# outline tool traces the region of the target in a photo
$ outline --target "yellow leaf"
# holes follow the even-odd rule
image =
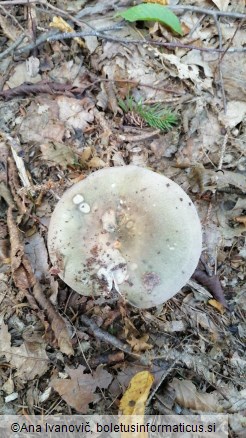
[[[121,400],[120,405],[120,409],[123,415],[144,415],[145,407],[146,402],[149,394],[150,389],[153,383],[154,379],[153,375],[147,371],[143,371],[138,373],[132,378],[128,387]]]
[[[152,385],[154,380],[153,375],[147,371],[143,371],[136,374],[131,380],[128,387],[121,400],[120,404],[120,408],[122,415],[120,418],[120,423],[124,424],[125,431],[127,430],[131,431],[131,425],[135,424],[134,417],[136,414],[138,417],[138,421],[144,425],[144,415],[146,402]],[[121,438],[148,438],[148,433],[142,431],[137,433],[125,432],[121,433]]]
[[[53,27],[60,30],[62,32],[67,33],[74,32],[74,29],[64,20],[60,17],[58,16],[54,16],[52,22],[48,25],[51,27]],[[84,47],[84,44],[81,38],[77,37],[74,37],[75,41],[77,42],[80,47]]]
[[[221,303],[214,299],[210,299],[208,302],[209,304],[215,308],[222,314],[224,314],[225,310],[224,306]]]

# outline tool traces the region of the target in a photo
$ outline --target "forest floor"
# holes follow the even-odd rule
[[[169,1],[170,7],[180,20],[183,32],[182,37],[160,23],[149,21],[127,22],[114,15],[133,5],[129,0],[76,1],[0,1],[0,303],[0,414],[117,414],[121,398],[133,375],[147,369],[155,378],[145,410],[149,414],[229,413],[230,436],[242,437],[246,407],[245,366],[246,200],[246,14],[245,1],[182,1]],[[51,214],[65,190],[99,169],[130,164],[144,167],[164,175],[179,184],[195,203],[203,228],[203,250],[199,267],[190,281],[180,292],[161,306],[150,309],[138,309],[120,299],[116,301],[79,295],[63,282],[51,266],[47,248],[47,235]],[[155,122],[152,126],[139,114],[137,101],[148,110],[156,104],[176,115],[177,123],[165,130]],[[83,34],[76,39],[62,33],[72,30]],[[121,100],[127,102],[128,108],[122,110]]]

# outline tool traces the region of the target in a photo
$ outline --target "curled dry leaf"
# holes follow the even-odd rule
[[[43,309],[47,312],[48,318],[51,323],[51,327],[57,340],[60,350],[64,353],[69,356],[74,354],[74,353],[71,341],[65,321],[63,319],[49,300],[45,296],[39,283],[37,281],[33,288],[33,294],[35,299],[41,307]]]
[[[133,351],[137,353],[140,353],[138,352],[149,350],[153,348],[153,345],[147,343],[149,336],[148,334],[145,334],[139,338],[136,338],[132,335],[127,341],[130,346],[131,346]]]
[[[147,333],[142,336],[140,336],[140,334],[133,324],[129,318],[125,317],[124,320],[124,332],[126,339],[127,343],[131,346],[133,351],[137,353],[143,351],[149,350],[154,347],[152,345],[147,343],[149,336]]]
[[[198,392],[196,386],[189,380],[181,380],[174,378],[172,382],[168,385],[175,390],[176,394],[176,400],[179,405],[185,408],[190,409],[194,411],[211,412],[222,412],[222,408],[219,401],[217,392],[215,391],[211,393],[206,393]]]
[[[30,264],[24,252],[23,246],[20,240],[18,229],[14,220],[13,215],[12,209],[13,208],[9,207],[7,215],[7,222],[9,231],[11,247],[11,267],[13,279],[16,286],[18,288],[21,290],[30,288],[34,285],[35,281]]]
[[[23,243],[21,242],[19,232],[13,217],[12,207],[9,207],[7,215],[7,222],[9,231],[11,247],[11,267],[13,279],[16,287],[22,291],[26,291],[33,286],[33,294],[36,301],[47,313],[53,331],[56,337],[59,346],[62,352],[68,355],[73,355],[73,350],[69,334],[65,322],[44,294],[40,285],[35,278],[31,265],[24,251]]]

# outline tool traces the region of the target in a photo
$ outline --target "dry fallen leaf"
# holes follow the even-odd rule
[[[134,415],[139,415],[138,420],[140,423],[144,423],[144,419],[145,407],[148,396],[152,385],[154,380],[154,376],[148,371],[142,371],[133,376],[129,384],[128,388],[124,394],[120,402],[120,410],[122,414],[120,418],[120,422],[124,424],[125,428],[131,428],[131,424],[134,423]],[[135,438],[148,438],[148,433],[142,431],[135,434],[134,435]],[[127,438],[130,434],[126,432],[127,433],[121,433],[121,438]]]
[[[7,84],[9,88],[13,88],[25,83],[33,83],[31,84],[37,83],[41,81],[41,76],[42,75],[38,74],[35,76],[31,76],[27,68],[26,62],[22,62],[24,63],[17,64],[12,71],[13,72],[6,83]]]
[[[1,355],[4,355],[13,368],[16,368],[16,375],[24,382],[32,380],[37,376],[42,376],[46,372],[48,368],[48,364],[49,360],[45,350],[45,345],[40,335],[38,338],[37,335],[31,336],[23,342],[23,344],[18,347],[11,347],[11,336],[5,323],[2,323],[0,334],[0,349]]]
[[[73,151],[72,148],[65,144],[60,142],[53,141],[51,142],[42,144],[40,147],[42,154],[44,160],[48,162],[49,165],[58,165],[65,169],[66,167],[70,165],[74,165],[76,161],[76,156]]]
[[[11,247],[11,264],[12,276],[16,287],[21,290],[25,290],[33,286],[35,282],[35,279],[32,272],[31,267],[24,251],[23,245],[20,239],[20,234],[16,225],[12,209],[10,206],[7,213],[7,223],[9,231]]]
[[[70,32],[74,32],[74,29],[64,20],[59,16],[54,16],[52,22],[50,23],[50,27],[53,27],[60,30],[62,32],[66,33]],[[81,38],[77,37],[74,38],[74,39],[78,44],[79,46],[83,48],[84,46],[84,44]]]
[[[174,378],[172,382],[168,385],[175,390],[176,394],[176,400],[178,404],[185,408],[190,409],[194,411],[211,412],[222,412],[222,408],[219,402],[218,395],[215,390],[211,393],[206,393],[198,392],[196,386],[189,380],[181,380]]]
[[[225,309],[223,305],[216,300],[214,299],[209,300],[208,302],[211,306],[215,308],[222,314],[226,313],[225,312]]]
[[[112,377],[109,373],[100,366],[96,370],[95,374],[84,374],[85,367],[81,365],[76,369],[72,369],[67,367],[65,370],[69,375],[70,379],[54,379],[51,381],[51,385],[69,405],[75,409],[80,413],[86,414],[88,411],[88,405],[95,400],[95,395],[94,393],[97,387],[102,388],[107,388],[110,383],[111,383]]]
[[[80,100],[73,98],[69,97],[65,96],[59,96],[56,100],[58,105],[59,111],[59,117],[60,121],[64,122],[68,128],[80,129],[83,131],[89,127],[89,123],[93,122],[94,118],[92,111],[93,105],[90,99],[85,98]]]
[[[228,9],[229,1],[230,0],[212,0],[215,5],[217,6],[220,11],[226,11]]]
[[[145,407],[146,402],[149,394],[150,389],[153,383],[154,379],[153,375],[148,371],[143,371],[136,374],[131,380],[129,385],[120,402],[120,409],[123,415],[144,415]]]
[[[140,337],[138,331],[130,319],[126,317],[124,317],[124,335],[128,344],[131,346],[133,351],[137,353],[143,351],[149,350],[154,347],[152,345],[147,343],[149,336],[147,333]]]
[[[87,165],[91,168],[102,168],[106,166],[106,163],[100,158],[96,156],[92,158],[91,159],[91,160],[87,162]]]
[[[137,353],[140,353],[138,352],[149,350],[153,348],[153,345],[147,343],[149,336],[148,334],[144,334],[142,337],[138,338],[137,338],[132,335],[131,336],[127,341],[130,346],[131,346],[133,351]]]
[[[88,412],[88,404],[94,401],[94,397],[95,383],[93,377],[89,374],[84,374],[85,366],[84,368],[81,364],[76,370],[68,368],[66,368],[66,372],[70,375],[70,379],[55,379],[51,381],[51,385],[68,404],[79,412],[84,414]]]
[[[246,102],[245,102],[238,100],[232,100],[228,102],[226,115],[222,111],[219,115],[219,120],[224,124],[225,128],[230,127],[228,128],[233,128],[240,123],[241,123],[245,116],[246,112]]]

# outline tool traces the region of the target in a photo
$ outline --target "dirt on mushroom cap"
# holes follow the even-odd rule
[[[175,183],[164,176],[138,166],[125,166],[99,170],[66,191],[57,205],[52,216],[49,229],[48,242],[50,257],[53,264],[58,267],[60,277],[79,294],[95,296],[101,294],[109,296],[115,290],[122,295],[133,305],[140,308],[149,308],[163,303],[177,293],[186,283],[195,269],[199,259],[202,244],[201,227],[195,207],[186,193]]]

